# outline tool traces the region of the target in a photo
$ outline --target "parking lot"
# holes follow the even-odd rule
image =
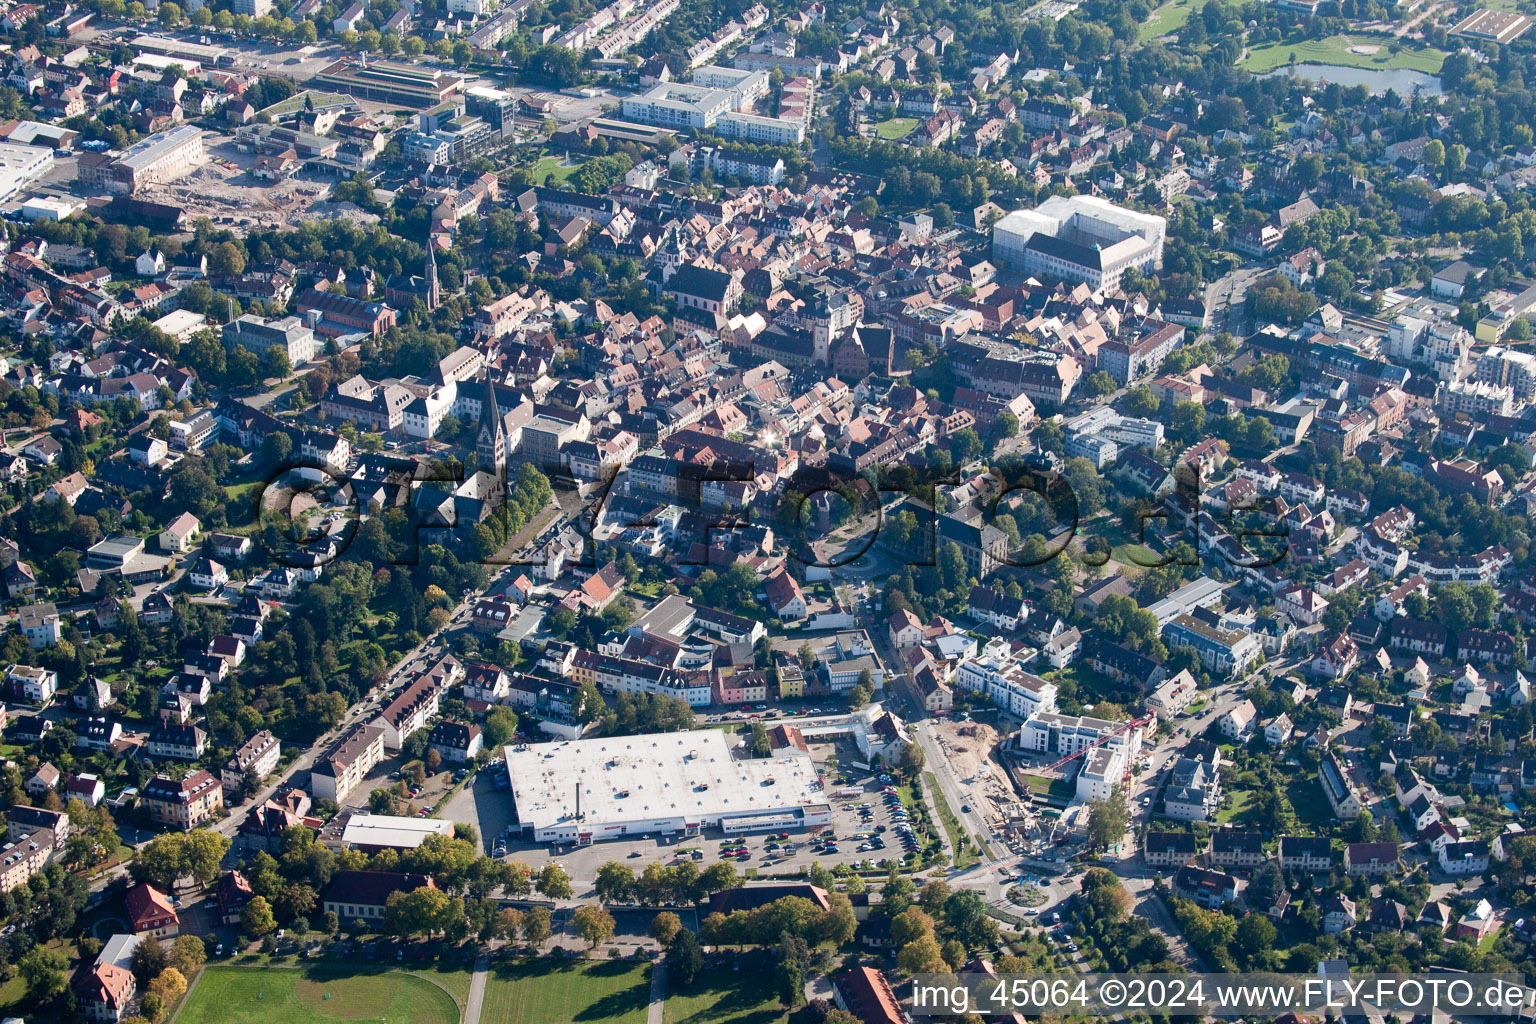
[[[408,760],[397,754],[381,761],[363,782],[352,790],[342,802],[343,806],[364,807],[368,805],[370,796],[374,789],[391,789],[401,781],[399,771]],[[426,816],[423,812],[435,805],[453,786],[458,779],[458,769],[445,763],[436,770],[428,769],[429,775],[420,787],[409,786],[407,800],[416,813]]]
[[[689,857],[705,867],[719,860],[732,860],[743,875],[751,868],[762,874],[792,874],[818,863],[831,870],[842,864],[875,868],[887,859],[900,860],[905,851],[903,833],[905,814],[893,796],[882,793],[878,778],[866,776],[843,785],[829,777],[827,785],[832,811],[829,825],[816,829],[728,836],[716,828],[695,837],[661,834],[609,841],[585,847],[531,843],[507,832],[515,826],[515,808],[510,789],[498,788],[494,778],[505,769],[497,763],[484,769],[443,807],[442,818],[475,825],[485,853],[498,854],[498,838],[509,837],[500,855],[526,863],[536,870],[550,862],[559,863],[575,881],[578,898],[590,886],[602,864],[612,861],[628,862],[639,873],[648,862],[673,862]]]

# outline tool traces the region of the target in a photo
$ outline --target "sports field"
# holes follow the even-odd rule
[[[458,1024],[461,1010],[451,995],[433,982],[402,971],[349,968],[311,968],[305,969],[210,966],[203,971],[177,1018],[179,1024],[343,1024],[361,1020],[407,1024]]]
[[[569,961],[557,963],[542,958],[493,964],[487,981],[480,1024],[645,1024],[650,996],[650,965],[631,961]]]

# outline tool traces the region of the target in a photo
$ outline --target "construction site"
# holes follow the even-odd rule
[[[1071,844],[1086,842],[1089,804],[1108,799],[1116,790],[1128,794],[1142,754],[1142,742],[1153,719],[1145,717],[1116,722],[1082,716],[1045,713],[1031,717],[1000,747],[1002,765],[1014,787],[1025,798],[999,808],[1011,846],[1016,852],[1041,860],[1065,863],[1072,854]]]
[[[210,136],[206,142],[207,156],[204,162],[172,182],[149,184],[137,190],[136,198],[183,208],[192,220],[206,216],[217,225],[253,229],[297,226],[302,221],[354,215],[359,219],[376,219],[351,205],[325,203],[333,185],[327,180],[308,180],[295,176],[273,181],[259,179],[250,172],[257,157],[239,152],[229,137]]]

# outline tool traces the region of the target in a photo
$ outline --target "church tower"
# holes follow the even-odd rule
[[[506,468],[506,441],[502,417],[495,398],[491,374],[488,369],[485,378],[485,386],[482,398],[476,450],[476,469],[494,475],[498,482],[504,480]]]
[[[429,239],[425,271],[426,304],[429,311],[437,309],[440,304],[440,286],[438,276],[438,270],[435,258],[434,246]]]

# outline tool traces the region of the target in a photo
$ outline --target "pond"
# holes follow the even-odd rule
[[[1436,96],[1442,93],[1440,77],[1409,69],[1384,70],[1355,68],[1346,66],[1308,63],[1282,67],[1258,77],[1292,74],[1320,84],[1335,83],[1345,87],[1364,85],[1374,94],[1384,94],[1391,89],[1402,96],[1411,96],[1416,88],[1425,95]]]

